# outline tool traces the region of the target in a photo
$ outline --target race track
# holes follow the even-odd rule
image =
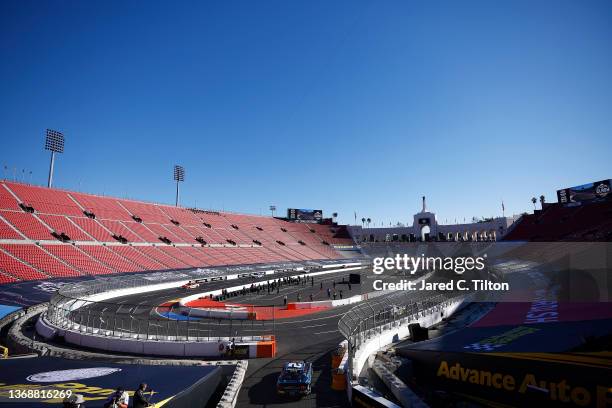
[[[239,406],[265,406],[271,404],[306,407],[325,406],[347,406],[345,393],[331,390],[331,368],[329,353],[344,339],[338,330],[338,319],[353,305],[345,305],[301,316],[270,320],[233,320],[198,318],[198,324],[206,324],[211,337],[233,337],[272,334],[277,338],[277,357],[270,359],[252,359],[239,396]],[[113,298],[107,302],[93,303],[80,309],[79,314],[88,313],[104,319],[130,319],[131,324],[122,324],[122,330],[134,333],[154,333],[155,327],[171,324],[172,320],[164,316],[169,312],[178,314],[176,301],[182,297],[201,292],[241,285],[248,287],[255,282],[266,281],[265,278],[247,278],[229,281],[209,282],[196,289],[185,289],[179,288]],[[363,288],[358,284],[348,285],[349,273],[359,273],[363,271],[341,271],[315,277],[314,282],[309,279],[304,283],[287,283],[269,293],[267,289],[238,295],[230,298],[231,303],[254,305],[264,307],[283,307],[285,295],[288,302],[295,302],[299,293],[302,301],[309,301],[311,293],[314,301],[328,299],[328,289],[339,296],[341,290],[344,298],[360,294]],[[277,396],[275,392],[276,379],[284,361],[294,359],[312,361],[314,370],[313,391],[311,395],[295,400]],[[295,276],[295,272],[275,274],[274,279]],[[159,305],[174,304],[168,307]]]

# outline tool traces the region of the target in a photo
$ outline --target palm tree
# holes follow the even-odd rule
[[[364,218],[361,219],[362,223],[362,226],[365,226],[364,223],[365,225],[366,219]]]
[[[538,198],[540,199],[541,209],[543,209],[543,206],[545,202],[545,197],[546,196],[542,195]]]
[[[532,197],[531,202],[533,203],[534,209],[534,210],[536,209],[536,205],[537,199],[534,197]]]
[[[371,222],[371,219],[369,218],[367,218],[366,223],[367,221],[368,229]]]

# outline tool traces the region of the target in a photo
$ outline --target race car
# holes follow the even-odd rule
[[[284,395],[307,395],[311,393],[312,375],[313,377],[312,363],[303,361],[293,361],[285,363],[277,381],[277,393]]]
[[[185,284],[181,286],[181,288],[186,289],[192,289],[199,288],[201,284],[196,281],[192,281],[190,280]]]

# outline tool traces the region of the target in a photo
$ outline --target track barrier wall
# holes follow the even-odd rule
[[[348,360],[347,375],[352,380],[356,379],[371,354],[384,347],[409,337],[409,324],[418,323],[424,327],[429,327],[441,321],[444,317],[448,317],[461,307],[468,299],[469,295],[458,293],[441,294],[433,297],[424,297],[420,299],[407,296],[403,293],[398,293],[393,295],[371,299],[354,307],[342,317],[338,325],[340,331],[348,341],[349,356]]]
[[[272,357],[276,354],[276,341],[274,335],[274,321],[256,321],[252,312],[241,310],[230,312],[219,310],[203,311],[214,319],[204,320],[195,319],[196,308],[172,315],[173,311],[162,306],[156,308],[159,313],[168,313],[167,319],[157,317],[140,320],[132,318],[146,306],[113,303],[112,298],[137,293],[144,293],[179,287],[190,281],[183,279],[154,284],[141,278],[125,279],[116,278],[97,282],[83,282],[60,289],[50,301],[47,311],[39,317],[36,328],[41,336],[50,339],[60,336],[68,343],[84,347],[109,351],[136,354],[175,356],[227,357],[229,343],[235,344],[231,353],[245,358]],[[337,263],[317,272],[305,274],[311,276],[360,269],[356,266],[340,268]],[[242,328],[258,335],[235,335]],[[240,278],[240,274],[225,276],[225,279]],[[198,298],[204,294],[198,294],[187,298]],[[296,270],[295,276],[305,276]],[[235,289],[243,289],[242,284]],[[93,305],[102,307],[95,308],[89,307]]]
[[[245,310],[225,310],[218,308],[197,308],[188,306],[189,303],[198,299],[209,298],[221,295],[223,291],[232,292],[239,291],[245,288],[245,285],[237,285],[232,287],[204,292],[195,294],[181,298],[179,302],[182,311],[192,316],[220,318],[243,319],[248,320],[257,318],[253,311]],[[350,298],[326,301],[308,302],[292,302],[287,305],[287,310],[306,309],[321,307],[326,308],[355,303],[363,300],[362,294]],[[323,271],[299,274],[299,276],[308,277],[312,277],[341,272],[346,272],[358,270],[362,268],[361,264],[350,263],[345,267],[338,269],[338,265],[333,265],[326,267]],[[273,279],[253,283],[254,287],[265,286],[268,282],[272,283]]]

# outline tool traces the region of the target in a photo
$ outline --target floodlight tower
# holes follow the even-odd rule
[[[64,135],[60,132],[51,129],[47,129],[46,132],[45,146],[45,150],[51,151],[51,156],[49,172],[48,181],[48,187],[52,186],[55,155],[57,153],[64,153]]]
[[[184,177],[185,173],[183,167],[179,165],[175,165],[174,168],[174,181],[176,181],[176,204],[174,205],[178,206],[179,202],[179,182],[184,182]]]
[[[271,214],[271,216],[274,217],[274,213],[276,210],[276,206],[274,205],[270,205],[269,210],[270,208]]]

